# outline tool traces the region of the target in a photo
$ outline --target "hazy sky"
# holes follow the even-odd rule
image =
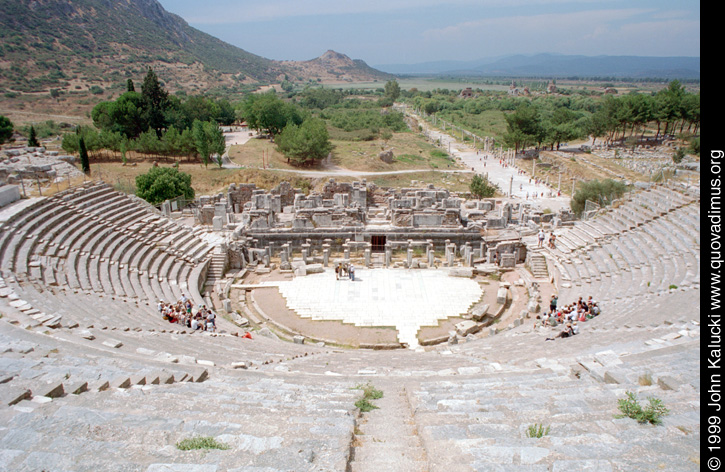
[[[331,49],[372,65],[449,60],[472,60],[511,54],[555,53],[597,55],[700,56],[700,2],[681,0],[393,0],[269,0],[258,1],[238,0],[159,0],[165,9],[182,17],[192,26],[257,55],[276,60],[305,60],[314,58]]]

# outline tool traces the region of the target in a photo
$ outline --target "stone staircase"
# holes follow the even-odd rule
[[[527,254],[528,259],[527,264],[534,278],[539,279],[548,279],[549,276],[546,259],[541,250],[535,249],[531,249]]]
[[[205,285],[214,285],[218,281],[224,278],[227,260],[226,254],[217,252],[214,252],[211,256],[211,260],[209,264]]]
[[[384,392],[383,398],[372,401],[379,408],[367,413],[363,413],[356,430],[353,442],[354,447],[349,471],[354,472],[375,472],[379,471],[396,472],[423,472],[428,471],[426,453],[421,444],[413,418],[405,386],[391,384],[383,388]]]

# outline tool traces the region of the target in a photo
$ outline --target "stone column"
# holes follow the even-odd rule
[[[392,262],[392,247],[386,244],[385,251],[385,266],[386,268],[390,266]]]
[[[350,258],[350,248],[348,244],[346,243],[342,245],[344,253],[344,259],[349,260]]]
[[[413,250],[412,247],[409,246],[407,250],[407,267],[410,268],[412,267]]]
[[[467,267],[472,267],[473,265],[473,251],[471,246],[469,242],[467,242],[465,246],[464,255],[465,259],[465,263]]]
[[[308,262],[308,258],[310,255],[310,245],[306,243],[302,245],[302,251],[301,249],[302,255],[302,259],[305,264],[309,263]]]
[[[371,248],[370,249],[369,247],[364,250],[365,266],[370,268],[371,264]]]
[[[452,243],[446,246],[446,256],[447,266],[449,267],[453,267],[454,263],[456,249],[456,245]]]
[[[323,244],[323,265],[324,267],[328,267],[330,254],[331,250],[329,244]]]

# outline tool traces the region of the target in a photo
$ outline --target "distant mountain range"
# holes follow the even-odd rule
[[[535,55],[515,55],[471,61],[443,61],[412,64],[389,64],[373,66],[379,70],[398,75],[427,75],[531,77],[580,77],[585,78],[600,77],[631,78],[700,79],[700,57],[604,56],[592,56],[545,54]]]
[[[171,91],[199,92],[214,89],[234,91],[260,83],[278,83],[286,78],[291,81],[357,81],[384,80],[392,76],[373,69],[362,61],[354,61],[342,54],[329,51],[319,58],[311,61],[275,61],[253,54],[193,28],[179,16],[169,13],[155,0],[1,0],[0,5],[0,94],[0,99],[8,94],[47,93],[52,89],[72,93],[84,92],[103,93],[103,89],[124,87],[127,78],[141,80],[150,65]]]

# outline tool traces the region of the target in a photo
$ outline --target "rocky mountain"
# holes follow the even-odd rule
[[[337,82],[341,83],[346,82],[388,80],[394,77],[392,74],[385,73],[368,66],[363,60],[354,60],[343,54],[328,49],[322,56],[315,59],[304,61],[284,61],[280,64],[294,77],[308,77],[328,83],[333,82]]]
[[[182,18],[168,12],[155,0],[1,0],[0,8],[0,99],[27,94],[91,94],[120,93],[125,86],[126,79],[141,80],[150,65],[171,92],[182,90],[192,93],[216,89],[228,92],[238,92],[255,88],[258,84],[280,82],[286,75],[302,81],[335,79],[356,81],[388,76],[370,68],[363,61],[353,61],[343,55],[330,52],[315,60],[301,63],[272,61],[231,45],[189,26]]]

